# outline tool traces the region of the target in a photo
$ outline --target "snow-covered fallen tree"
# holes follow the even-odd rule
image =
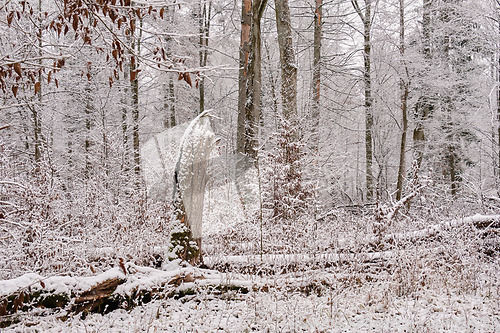
[[[500,215],[485,215],[477,214],[475,215],[439,223],[420,230],[385,235],[381,238],[377,235],[357,240],[357,244],[345,239],[336,240],[329,251],[318,253],[271,254],[255,255],[239,255],[219,257],[215,256],[205,258],[205,264],[212,268],[228,271],[234,270],[238,271],[253,272],[259,270],[269,270],[273,272],[295,269],[299,265],[303,265],[327,267],[348,264],[356,262],[366,264],[379,263],[393,258],[396,252],[406,251],[404,246],[393,250],[386,250],[385,244],[398,244],[411,243],[433,238],[443,231],[464,226],[472,226],[480,230],[496,229],[500,228]]]
[[[36,308],[45,309],[63,309],[66,315],[73,313],[86,313],[90,312],[107,313],[118,308],[129,309],[148,302],[154,299],[177,297],[195,293],[201,288],[213,287],[214,291],[221,292],[229,290],[239,290],[246,293],[252,286],[248,281],[227,278],[224,274],[211,270],[196,268],[181,262],[181,260],[175,260],[161,270],[122,262],[116,267],[95,276],[86,277],[68,276],[57,276],[45,277],[31,272],[14,279],[0,281],[0,327],[8,325],[16,321],[16,313],[22,311],[29,311]]]

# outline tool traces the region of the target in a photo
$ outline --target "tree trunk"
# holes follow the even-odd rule
[[[236,178],[236,184],[238,192],[246,210],[256,199],[256,194],[253,187],[248,185],[255,181],[254,176],[251,180],[247,176],[247,170],[251,168],[257,167],[258,155],[258,141],[259,123],[261,112],[261,20],[267,0],[244,0],[242,6],[242,24],[240,54],[240,65],[238,111],[237,146],[236,151],[238,155],[236,167],[237,171]]]
[[[312,103],[312,117],[311,140],[311,147],[313,151],[317,153],[318,150],[319,140],[320,105],[321,79],[321,59],[322,25],[322,8],[323,4],[322,0],[316,0],[315,3],[314,29],[313,64],[313,80]]]
[[[371,19],[371,0],[365,0],[365,5],[364,12],[362,12],[357,0],[350,0],[353,6],[363,23],[363,34],[364,46],[363,51],[364,67],[363,71],[364,89],[365,123],[365,150],[366,178],[367,200],[372,200],[374,196],[374,181],[372,168],[373,162],[373,112],[372,108],[373,100],[371,92]]]
[[[37,109],[37,105],[32,107],[34,130],[34,159],[35,163],[39,162],[41,158],[42,136],[42,131],[41,116]],[[38,55],[40,59],[38,61],[39,66],[41,69],[43,65],[42,56],[43,45],[42,38],[42,29],[43,25],[42,16],[42,1],[40,0],[38,2],[38,28],[37,32],[38,48]],[[37,94],[38,101],[41,107],[42,97],[42,90],[41,86],[43,78],[42,75],[42,69],[38,73],[38,82],[39,88]]]
[[[288,4],[288,0],[275,0],[276,19],[280,54],[281,76],[282,80],[281,84],[282,106],[283,114],[284,118],[292,123],[292,125],[295,125],[297,121],[297,67],[295,61],[295,53],[293,47],[290,10]]]
[[[129,167],[129,154],[128,131],[128,112],[129,104],[128,95],[129,73],[126,68],[124,71],[124,82],[122,102],[121,115],[122,137],[122,147],[123,151],[122,164],[121,169],[126,171]]]
[[[92,95],[91,88],[88,82],[85,91],[85,98],[86,102],[85,107],[85,162],[85,176],[88,180],[90,178],[92,166],[92,162],[90,159],[91,154],[90,150],[91,146],[91,134],[90,132],[92,128],[92,108],[93,110],[92,103]]]
[[[497,55],[498,57],[497,80],[497,124],[496,122],[497,130],[497,163],[496,167],[497,189],[497,193],[499,197],[500,195],[500,50],[498,50],[499,54]],[[500,34],[500,16],[499,18],[498,24],[499,32],[499,36]],[[500,12],[500,8],[496,10]],[[500,7],[500,2],[499,5]]]
[[[250,46],[251,44],[250,60],[248,68],[246,88],[245,117],[245,131],[244,135],[245,139],[244,150],[244,154],[256,164],[258,149],[258,138],[259,122],[261,114],[261,25],[261,19],[268,0],[254,0],[252,7],[252,20],[250,34]]]
[[[420,169],[423,158],[426,137],[425,132],[425,123],[434,108],[430,94],[431,92],[428,84],[424,84],[422,93],[415,107],[416,126],[413,133],[414,149],[414,155],[413,159],[417,161],[417,168]],[[431,69],[430,66],[430,61],[432,57],[431,50],[431,12],[432,0],[424,0],[423,3],[422,26],[422,33],[423,53],[425,64],[426,76]]]
[[[400,92],[402,119],[402,130],[400,148],[400,155],[398,172],[397,183],[396,200],[399,201],[402,196],[403,183],[406,166],[405,156],[406,150],[406,141],[408,125],[407,112],[407,104],[409,91],[408,84],[404,79],[402,73],[400,77]],[[407,73],[404,57],[405,55],[405,25],[404,0],[399,0],[400,20],[400,40],[401,70],[405,69],[405,73]]]
[[[169,86],[170,106],[170,127],[172,127],[176,126],[176,114],[175,105],[176,101],[175,94],[175,90],[174,81],[172,77],[170,77]]]
[[[210,26],[210,20],[212,4],[210,0],[207,12],[207,4],[205,3],[199,5],[199,11],[198,15],[199,23],[199,62],[200,68],[204,68],[207,64],[208,50],[208,45]],[[201,114],[205,109],[205,81],[204,76],[201,76],[198,87],[199,89],[199,113]]]
[[[134,171],[137,176],[140,175],[140,148],[139,125],[139,92],[138,67],[137,60],[133,54],[131,57],[130,71],[131,75],[132,107],[132,112],[133,124],[132,133],[133,145],[134,167]],[[132,31],[132,49],[140,56],[141,48],[141,44],[142,30],[141,28],[138,33],[135,37],[135,31]],[[142,18],[140,19],[140,24],[142,29]]]
[[[247,95],[247,84],[249,72],[249,60],[251,48],[250,39],[250,32],[252,20],[252,0],[243,0],[242,3],[241,28],[240,56],[239,67],[239,77],[238,100],[238,112],[237,135],[237,143],[236,152],[240,154],[245,154],[245,145],[247,138],[245,137],[246,117],[245,111]]]

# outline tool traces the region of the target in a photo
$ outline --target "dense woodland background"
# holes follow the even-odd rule
[[[499,213],[500,166],[499,2],[491,0],[371,0],[223,1],[40,0],[34,1],[7,0],[0,3],[0,243],[0,278],[11,278],[25,272],[87,274],[113,266],[119,256],[142,264],[159,265],[158,249],[168,245],[172,206],[169,194],[158,199],[146,191],[141,164],[141,146],[155,135],[190,120],[204,110],[213,109],[213,126],[220,141],[210,171],[205,212],[207,254],[216,255],[250,253],[315,253],[337,248],[339,240],[426,228],[434,223],[477,213]],[[252,209],[240,198],[241,189],[230,168],[235,155],[249,157],[235,167],[251,174],[258,204]]]

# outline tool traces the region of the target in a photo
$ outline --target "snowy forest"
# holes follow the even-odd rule
[[[25,332],[481,332],[500,332],[500,0],[0,0],[0,331]]]

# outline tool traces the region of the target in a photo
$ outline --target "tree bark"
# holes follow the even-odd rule
[[[405,153],[406,155],[406,141],[408,125],[407,112],[407,104],[409,92],[408,83],[404,81],[403,74],[400,75],[400,95],[402,118],[402,130],[400,148],[400,155],[397,181],[396,200],[399,201],[402,196],[404,177],[406,166]],[[404,58],[405,54],[405,23],[404,0],[399,0],[400,20],[400,31],[399,42],[400,42],[401,70],[407,71]]]
[[[261,19],[268,0],[254,0],[252,6],[252,20],[250,34],[250,42],[251,48],[246,87],[245,118],[245,131],[244,135],[245,139],[244,149],[243,153],[255,163],[256,163],[258,151],[258,140],[259,122],[261,114],[261,59],[262,55],[261,48]]]
[[[141,170],[140,165],[140,147],[139,124],[139,83],[138,76],[139,78],[137,59],[135,59],[135,55],[132,55],[132,59],[130,67],[131,75],[132,106],[132,110],[133,126],[132,130],[133,150],[134,167],[134,171],[137,176],[140,175]],[[136,37],[135,32],[136,31],[132,31],[132,49],[140,56],[141,49],[141,45],[142,29],[141,29]],[[140,24],[142,28],[142,26],[142,19],[140,19]]]
[[[498,59],[497,78],[497,124],[496,122],[497,130],[497,154],[496,169],[497,189],[497,193],[500,197],[500,51],[499,49],[497,55]],[[499,30],[499,36],[500,34],[500,14],[499,16],[498,26]],[[500,12],[500,1],[497,1],[499,7],[496,11]]]
[[[365,123],[365,153],[366,175],[366,180],[367,200],[372,200],[374,196],[374,181],[372,168],[373,162],[373,112],[372,107],[373,101],[371,89],[371,26],[372,22],[371,5],[372,0],[365,0],[365,4],[364,13],[361,9],[357,0],[350,0],[353,6],[363,23],[363,38],[364,42],[363,53],[364,67],[363,71],[364,91]]]
[[[414,154],[413,159],[417,161],[418,170],[420,170],[424,152],[426,138],[425,131],[425,123],[432,112],[434,107],[432,103],[430,88],[428,84],[424,84],[422,93],[415,107],[415,117],[416,124],[413,132]],[[431,12],[432,0],[424,0],[423,3],[422,26],[422,38],[423,48],[422,50],[424,58],[426,75],[430,72],[430,60],[432,59],[431,48]]]
[[[280,53],[281,77],[282,81],[281,84],[282,106],[283,114],[284,118],[292,123],[292,126],[296,124],[297,120],[297,69],[295,61],[295,53],[293,47],[290,8],[289,10],[288,0],[275,0],[276,19],[278,36],[278,41]]]
[[[251,48],[250,41],[250,32],[252,20],[252,0],[243,0],[242,3],[241,26],[239,72],[238,104],[237,142],[236,153],[245,154],[245,143],[247,139],[245,136],[246,116],[245,109],[247,96],[246,93],[246,88],[249,72],[249,60]]]
[[[34,159],[35,163],[39,162],[41,158],[42,140],[42,129],[41,116],[38,110],[37,111],[37,106],[33,106],[32,109],[34,129]],[[39,67],[42,68],[43,64],[42,55],[43,57],[42,50],[43,45],[42,38],[43,29],[42,6],[42,1],[40,0],[38,2],[38,27],[37,31],[38,51],[38,55],[40,58],[38,62]],[[41,107],[42,97],[42,89],[41,87],[43,78],[42,75],[42,71],[40,70],[38,73],[38,81],[39,87],[37,95],[37,99]]]
[[[123,73],[124,77],[124,82],[122,102],[121,115],[122,139],[122,147],[123,151],[122,164],[121,169],[124,170],[128,169],[130,164],[128,158],[129,158],[128,127],[128,112],[129,104],[128,95],[129,73],[126,68]]]
[[[200,68],[204,68],[207,64],[208,50],[208,46],[210,27],[210,19],[212,6],[212,2],[210,0],[207,11],[207,4],[205,3],[199,5],[199,11],[198,15],[199,23],[199,62]],[[201,75],[198,87],[199,89],[199,113],[201,114],[205,109],[205,77]]]
[[[318,152],[319,138],[320,107],[321,83],[321,55],[322,33],[322,12],[323,0],[315,0],[314,30],[313,63],[313,80],[312,103],[312,117],[311,140],[311,147],[314,152]]]

